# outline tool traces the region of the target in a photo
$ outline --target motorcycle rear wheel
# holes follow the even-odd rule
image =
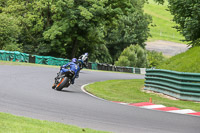
[[[60,91],[65,87],[67,86],[68,88],[69,84],[69,79],[67,77],[63,77],[60,82],[56,87],[55,89],[59,91]]]

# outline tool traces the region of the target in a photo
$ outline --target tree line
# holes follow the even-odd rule
[[[52,56],[57,57],[69,58],[76,57],[85,52],[90,53],[90,60],[101,62],[112,63],[117,60],[123,49],[132,44],[138,44],[144,48],[144,43],[147,39],[149,35],[149,30],[148,26],[151,22],[151,17],[144,13],[142,9],[146,0],[122,0],[118,1],[114,0],[0,0],[0,49],[5,49],[18,50],[26,53]]]
[[[124,55],[123,50],[130,46],[130,49],[133,49],[131,45],[138,45],[143,48],[148,37],[150,36],[148,27],[151,22],[151,17],[143,12],[143,5],[149,0],[0,0],[0,49],[9,50],[15,50],[31,54],[45,55],[57,57],[68,58],[77,57],[84,52],[88,52],[90,55],[90,61],[93,61],[114,64],[119,59],[118,63],[123,62],[125,58],[119,58],[120,54]],[[174,16],[173,20],[178,24],[176,28],[184,35],[186,41],[190,41],[192,46],[199,45],[200,37],[200,2],[195,0],[168,0],[170,13]],[[162,4],[166,0],[154,0]]]

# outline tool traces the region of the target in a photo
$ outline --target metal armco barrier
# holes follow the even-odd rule
[[[129,67],[119,66],[115,66],[110,64],[100,63],[88,62],[88,69],[97,70],[111,71],[122,72],[133,73],[140,74],[144,74],[146,73],[145,69],[146,71],[146,68],[139,68]]]
[[[200,73],[193,73],[179,72],[167,70],[157,69],[147,69],[145,79],[146,79],[145,84],[145,90],[150,90],[168,95],[172,96],[179,99],[186,100],[196,101],[200,101]]]

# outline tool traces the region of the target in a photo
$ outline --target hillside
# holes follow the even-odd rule
[[[165,62],[161,65],[156,68],[162,69],[165,69],[177,71],[184,72],[189,72],[200,73],[200,69],[199,65],[200,59],[200,47],[196,47],[192,48],[185,52],[172,57]]]
[[[149,4],[145,4],[144,8],[144,12],[152,16],[153,22],[150,27],[150,32],[152,36],[153,37],[148,38],[148,41],[162,40],[174,42],[180,43],[184,43],[185,42],[180,41],[184,39],[184,38],[177,30],[173,28],[176,25],[175,22],[172,21],[173,17],[168,10],[166,1],[164,5],[160,5],[156,3],[152,0],[149,0]]]
[[[187,45],[182,44],[184,43],[188,43],[180,41],[185,39],[184,38],[177,30],[173,28],[176,24],[172,21],[173,17],[167,9],[167,3],[164,4],[166,5],[159,5],[152,0],[149,0],[149,4],[145,4],[144,8],[144,12],[152,16],[153,22],[151,26],[150,27],[150,32],[152,36],[152,37],[148,38],[146,49],[150,50],[154,50],[160,52],[161,52],[171,58],[167,59],[163,64],[155,68],[161,69],[165,69],[183,72],[187,72],[200,73],[200,68],[198,62],[200,62],[200,47],[190,48],[192,49],[186,50],[188,49]]]

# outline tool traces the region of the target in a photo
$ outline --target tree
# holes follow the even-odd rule
[[[107,63],[111,64],[112,63],[112,59],[107,48],[104,44],[100,44],[102,45],[97,45],[97,46],[90,56],[90,58],[89,56],[90,61],[94,62],[103,63]]]
[[[16,17],[18,17],[21,22],[22,29],[22,33],[19,40],[23,43],[24,48],[24,52],[38,54],[66,57],[71,58],[80,55],[80,52],[93,52],[97,45],[104,43],[104,39],[105,25],[113,21],[107,12],[110,5],[107,0],[95,1],[97,0],[86,0],[82,1],[76,0],[37,0],[33,1],[15,0],[7,0],[7,6],[1,10],[5,13],[10,14]],[[106,18],[103,16],[107,16]]]
[[[4,8],[7,4],[7,0],[1,0],[0,3],[0,13],[2,13],[2,8]]]
[[[144,43],[147,39],[149,35],[150,35],[148,26],[151,22],[151,17],[143,12],[144,1],[140,0],[134,0],[125,2],[129,5],[129,9],[126,9],[126,15],[120,15],[116,22],[117,24],[112,26],[108,29],[109,35],[108,33],[106,38],[107,42],[107,46],[111,55],[113,62],[117,60],[121,53],[124,49],[132,44],[138,44],[143,47],[144,47]]]
[[[129,47],[125,48],[118,59],[119,60],[115,62],[115,65],[118,66],[124,66],[135,67],[139,67],[141,68],[146,67],[147,63],[147,57],[146,50],[144,49],[139,45],[130,45]]]
[[[70,0],[72,1],[62,1],[62,4],[55,4],[54,7],[56,10],[51,11],[54,15],[52,16],[53,24],[48,30],[44,32],[44,38],[49,41],[51,41],[51,44],[55,45],[57,44],[54,44],[55,40],[61,44],[64,44],[65,50],[68,57],[74,57],[80,55],[79,51],[83,52],[92,52],[96,45],[103,43],[103,35],[104,37],[103,31],[102,24],[104,20],[102,16],[105,12],[102,7],[105,3],[107,1],[99,1],[99,2],[92,0],[79,1],[75,0],[76,1]]]
[[[21,34],[20,34],[18,39],[21,44],[23,44],[23,52],[34,54],[40,54],[44,52],[49,52],[47,51],[51,48],[47,46],[49,45],[45,45],[43,44],[47,44],[43,38],[43,36],[42,34],[45,28],[46,30],[47,26],[48,28],[46,20],[47,17],[44,15],[42,14],[45,14],[45,9],[44,11],[40,10],[41,6],[42,6],[45,8],[43,5],[39,5],[38,0],[33,1],[15,0],[7,0],[6,6],[2,8],[2,12],[6,14],[12,15],[14,17],[18,19],[21,29]],[[42,50],[41,46],[43,46],[45,47]]]
[[[76,57],[85,52],[89,52],[90,55],[97,54],[92,56],[93,60],[103,61],[112,62],[112,58],[117,59],[122,50],[131,44],[136,44],[143,45],[143,42],[147,39],[148,33],[148,25],[150,21],[149,17],[143,13],[142,7],[146,0],[122,0],[118,1],[114,0],[99,0],[101,1],[93,0],[36,0],[32,1],[16,0],[7,0],[6,3],[0,3],[4,5],[0,9],[3,13],[11,15],[19,19],[22,31],[19,37],[19,42],[23,44],[23,48],[24,52],[32,54],[48,55],[52,56],[69,58]]]
[[[0,26],[0,49],[3,49],[14,46],[13,47],[12,49],[14,50],[18,50],[21,48],[19,48],[17,43],[19,34],[20,34],[20,27],[18,25],[19,23],[17,19],[13,17],[3,13],[0,13],[0,23],[1,21]],[[10,49],[5,49],[8,50]]]
[[[60,36],[57,34],[64,34],[68,39],[65,41],[67,54],[68,53],[72,52],[72,56],[76,56],[78,51],[89,51],[94,52],[104,45],[107,45],[102,49],[106,55],[101,51],[105,58],[108,57],[107,48],[113,59],[116,55],[112,52],[119,54],[123,49],[131,44],[137,44],[143,45],[149,35],[148,30],[149,32],[148,25],[150,22],[149,16],[143,14],[143,10],[142,9],[144,2],[143,0],[138,1],[136,0],[122,0],[118,1],[112,0],[109,1],[105,0],[100,1],[90,0],[86,0],[81,2],[74,1],[67,15],[61,19],[55,19],[56,23],[50,29],[44,33],[45,37],[51,39],[55,40],[55,35]],[[61,29],[66,32],[62,33],[59,29],[60,26],[68,28],[65,30]],[[103,57],[101,56],[95,56],[98,57]]]
[[[174,20],[178,25],[176,28],[177,30],[181,32],[181,33],[185,38],[185,40],[191,42],[192,47],[193,46],[200,45],[200,9],[200,1],[196,0],[168,0],[169,4],[169,9],[172,15],[174,15],[173,21]],[[161,3],[162,3],[165,1],[163,0],[154,0]]]

